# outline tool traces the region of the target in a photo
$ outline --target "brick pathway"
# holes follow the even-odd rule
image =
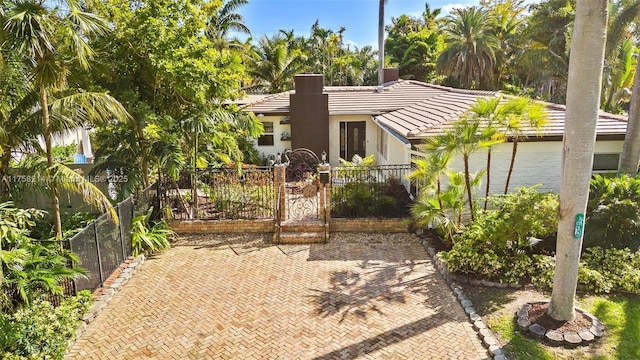
[[[66,359],[400,359],[485,359],[486,353],[451,292],[437,273],[421,245],[347,244],[270,246],[261,242],[239,243],[230,245],[215,243],[176,247],[161,255],[147,260],[140,270],[113,299],[71,348]]]

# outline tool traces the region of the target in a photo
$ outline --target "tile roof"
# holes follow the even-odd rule
[[[365,114],[374,116],[375,121],[407,139],[417,139],[441,134],[479,99],[498,96],[499,92],[457,89],[410,80],[401,80],[384,84],[381,92],[378,86],[325,86],[323,92],[329,96],[329,115]],[[254,97],[255,101],[247,103],[245,110],[256,113],[285,114],[289,112],[289,95],[296,92],[293,90],[276,94],[258,97]],[[549,114],[549,123],[543,130],[542,136],[563,136],[565,105],[545,103]],[[626,132],[626,118],[601,112],[597,129],[598,135],[620,135]],[[524,128],[524,136],[536,136],[535,129]]]

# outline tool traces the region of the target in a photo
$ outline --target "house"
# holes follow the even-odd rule
[[[478,99],[498,96],[498,92],[457,89],[410,80],[399,80],[397,69],[385,69],[383,86],[323,86],[323,75],[311,74],[296,75],[295,90],[249,99],[244,105],[244,109],[255,113],[263,123],[266,134],[255,140],[257,148],[263,155],[282,153],[294,148],[308,148],[319,154],[326,151],[330,163],[337,166],[340,158],[349,159],[356,154],[363,156],[374,154],[378,164],[408,164],[414,156],[421,156],[420,145],[427,137],[439,135],[471,107]],[[538,137],[533,129],[524,129],[528,139],[520,141],[510,188],[542,184],[541,190],[559,190],[560,180],[565,109],[563,105],[545,104],[549,115],[549,123]],[[598,123],[593,172],[617,171],[627,123],[624,117],[601,112]],[[492,150],[491,192],[503,192],[512,151],[512,141],[494,146]],[[475,171],[486,168],[486,151],[480,151],[471,156],[471,170]],[[452,167],[462,169],[461,159],[454,159]]]

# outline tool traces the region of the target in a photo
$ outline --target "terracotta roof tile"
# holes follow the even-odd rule
[[[323,92],[329,96],[329,115],[348,114],[368,114],[374,116],[376,121],[387,128],[409,139],[417,139],[440,134],[448,128],[480,98],[498,96],[498,92],[458,89],[411,80],[401,80],[385,84],[381,90],[376,86],[326,86]],[[289,109],[289,95],[296,91],[288,91],[259,98],[246,106],[245,110],[256,113],[288,114]],[[601,112],[597,130],[599,135],[619,135],[626,133],[626,117]],[[563,135],[565,105],[544,103],[549,112],[550,123],[543,129],[543,136],[559,136]],[[535,130],[525,128],[524,132],[526,136],[536,136]]]

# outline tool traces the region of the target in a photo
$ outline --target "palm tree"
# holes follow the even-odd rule
[[[102,18],[83,10],[76,1],[62,1],[64,10],[48,10],[44,4],[28,1],[19,1],[11,4],[0,22],[3,26],[6,38],[5,46],[18,52],[31,63],[30,74],[33,88],[38,94],[38,100],[47,160],[47,178],[52,195],[52,211],[57,237],[62,238],[58,193],[52,149],[52,117],[59,115],[78,119],[84,117],[86,121],[105,116],[124,118],[126,113],[117,101],[107,101],[106,95],[94,97],[79,92],[69,97],[60,97],[60,108],[52,108],[52,95],[65,88],[65,82],[68,72],[68,64],[75,62],[88,69],[88,60],[94,55],[88,43],[89,36],[105,34],[109,26]],[[74,103],[81,106],[82,112],[68,113],[68,106]]]
[[[287,45],[280,37],[276,36],[270,38],[264,36],[260,39],[257,51],[258,55],[256,59],[250,60],[248,73],[260,82],[259,86],[263,88],[269,93],[281,92],[292,88],[295,75],[303,70],[305,57],[298,49],[291,51]]]
[[[637,176],[640,163],[640,74],[635,70],[629,112],[627,130],[620,160],[619,172],[633,176]],[[640,1],[633,1],[629,2],[624,2],[622,6],[618,6],[611,15],[611,22],[608,29],[607,36],[607,45],[605,55],[607,59],[611,57],[620,48],[624,49],[624,42],[628,40],[631,36],[631,26],[640,16]],[[609,96],[613,96],[611,90]]]
[[[384,82],[383,70],[384,66],[384,33],[385,29],[384,22],[385,5],[388,0],[379,0],[379,7],[378,30],[378,85],[382,85]]]
[[[539,136],[544,125],[548,124],[548,116],[542,104],[526,98],[519,97],[510,99],[500,108],[501,118],[501,125],[504,129],[505,136],[511,139],[513,143],[512,152],[509,169],[506,180],[504,194],[508,193],[509,186],[515,163],[518,145],[518,141],[524,138],[523,132],[526,126],[535,130],[537,136]]]
[[[494,78],[494,71],[496,63],[496,52],[500,46],[492,28],[490,18],[486,10],[476,7],[470,7],[462,9],[455,9],[452,14],[446,20],[444,31],[447,35],[447,48],[437,59],[437,68],[441,73],[453,76],[466,88],[486,88],[490,87]]]
[[[224,40],[230,31],[235,31],[250,34],[249,28],[245,25],[243,16],[236,12],[240,7],[247,4],[249,0],[226,0],[222,6],[210,20],[207,26],[207,35],[214,40]]]
[[[469,111],[471,118],[484,123],[486,127],[494,129],[500,123],[502,112],[500,106],[502,99],[500,96],[495,98],[487,99],[480,99],[473,105]],[[483,209],[487,209],[490,187],[491,164],[492,146],[489,145],[486,147],[487,151],[486,186],[485,193],[485,197]],[[495,144],[504,142],[506,139],[505,133],[496,130],[492,136],[492,140]]]
[[[575,314],[575,299],[578,277],[579,262],[583,238],[582,223],[586,210],[588,198],[599,108],[603,66],[604,60],[608,5],[606,0],[593,0],[591,1],[578,1],[571,47],[564,135],[563,144],[563,169],[561,173],[561,179],[558,232],[557,237],[556,262],[552,293],[548,313],[553,319],[564,321],[574,320]]]
[[[452,129],[448,129],[444,130],[444,134],[430,140],[428,147],[431,154],[458,154],[462,155],[464,166],[464,179],[471,219],[473,221],[475,217],[472,192],[472,178],[469,165],[469,159],[471,154],[483,148],[486,148],[497,143],[494,137],[497,129],[490,127],[485,127],[479,120],[465,117],[454,123]]]

